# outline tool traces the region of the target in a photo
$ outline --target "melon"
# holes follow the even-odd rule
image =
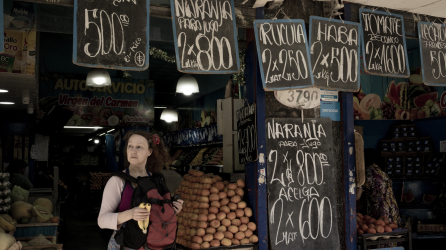
[[[427,204],[429,204],[433,202],[435,200],[436,196],[437,195],[430,195],[424,194],[423,197],[423,202]]]
[[[33,206],[41,206],[46,207],[50,214],[51,213],[53,212],[53,206],[52,202],[48,199],[44,198],[40,198],[36,200],[33,204]]]
[[[415,97],[413,101],[415,106],[418,108],[422,108],[426,103],[428,100],[432,100],[434,103],[438,97],[438,93],[437,92],[433,92],[431,93],[423,94],[419,96]]]
[[[36,221],[41,222],[46,222],[50,220],[53,216],[46,207],[41,206],[37,205],[38,206],[34,206],[34,212],[33,212],[35,216]]]
[[[413,201],[414,200],[414,196],[410,188],[409,190],[405,195],[405,199],[406,203],[409,203]]]
[[[423,83],[423,79],[421,75],[417,74],[411,74],[409,77],[409,81],[411,84],[415,84],[420,85]]]
[[[388,97],[389,98],[391,103],[398,104],[399,104],[399,92],[394,81],[392,81],[389,85],[387,89],[386,97]]]
[[[21,201],[16,201],[18,202],[14,202],[11,207],[11,212],[12,218],[18,221],[23,218],[25,217],[32,218],[32,213],[33,207],[31,204]]]
[[[361,101],[359,107],[359,111],[361,114],[364,120],[369,120],[370,116],[369,115],[369,108],[372,107],[376,109],[380,108],[381,100],[381,99],[378,95],[374,94],[367,94]]]
[[[16,243],[16,240],[12,235],[4,233],[0,233],[0,250],[8,250],[12,245]]]

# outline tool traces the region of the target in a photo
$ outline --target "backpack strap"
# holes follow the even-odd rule
[[[113,176],[117,176],[122,178],[126,180],[134,183],[138,183],[138,180],[134,177],[126,173],[119,171],[117,172],[115,172],[111,175]]]

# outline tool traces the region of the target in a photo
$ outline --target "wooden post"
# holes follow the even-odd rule
[[[246,64],[246,76],[245,93],[249,103],[255,102],[257,106],[257,143],[259,157],[258,161],[246,164],[246,183],[248,190],[249,204],[253,209],[254,215],[257,225],[257,229],[259,240],[259,250],[267,250],[269,245],[268,240],[267,200],[266,169],[266,137],[265,122],[266,118],[265,113],[265,91],[264,91],[259,67],[253,29],[247,29],[247,35],[248,49],[247,49],[245,62]],[[256,19],[264,19],[264,8],[256,8]]]

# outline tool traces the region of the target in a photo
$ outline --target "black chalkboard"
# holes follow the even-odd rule
[[[426,22],[418,22],[418,28],[420,48],[420,52],[422,64],[422,74],[424,83],[428,85],[439,86],[446,86],[446,42],[445,44],[446,25],[441,24],[437,24]]]
[[[404,20],[402,16],[397,14],[371,10],[361,8],[359,11],[360,18],[363,34],[363,55],[365,68],[369,73],[386,76],[401,77],[408,77],[410,73],[408,60],[404,26]]]
[[[265,90],[281,90],[303,88],[313,86],[313,76],[311,66],[309,49],[304,21],[295,19],[287,19],[285,20],[258,20],[254,21],[254,28],[257,47],[258,58],[263,84]]]
[[[147,69],[149,65],[149,16],[150,0],[116,0],[112,1],[96,0],[75,0],[74,5],[74,23],[73,46],[73,62],[78,65],[89,67],[93,67],[141,71]]]
[[[350,22],[313,16],[310,19],[310,44],[311,60],[314,79],[314,86],[326,89],[330,89],[351,92],[355,92],[359,90],[360,68],[360,47],[361,27],[359,23]]]
[[[256,116],[256,104],[254,103],[240,109],[236,111],[237,127],[238,142],[239,158],[239,164],[245,164],[251,162],[256,161],[258,157],[257,148],[257,139]]]
[[[269,228],[272,250],[315,249],[313,250],[338,248],[339,244],[335,193],[333,189],[335,185],[333,172],[334,164],[332,152],[333,148],[332,122],[329,118],[308,119],[294,118],[266,119],[266,141],[267,173]]]
[[[172,20],[177,63],[178,70],[182,72],[198,74],[226,74],[239,72],[240,68],[240,64],[236,28],[234,4],[234,0],[214,0],[210,1],[196,0],[170,0],[171,4]]]

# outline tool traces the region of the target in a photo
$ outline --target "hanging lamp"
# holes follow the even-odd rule
[[[86,82],[86,86],[93,87],[98,87],[111,86],[111,79],[109,74],[107,70],[103,69],[92,69],[88,72]]]
[[[160,119],[163,120],[164,120],[169,123],[172,122],[178,122],[178,115],[176,110],[175,109],[167,108],[165,109],[164,109],[161,115]]]
[[[188,96],[192,94],[193,93],[198,93],[199,91],[199,87],[197,82],[195,78],[192,76],[188,74],[184,75],[179,79],[177,84],[176,91],[178,93],[183,93],[183,94]]]

